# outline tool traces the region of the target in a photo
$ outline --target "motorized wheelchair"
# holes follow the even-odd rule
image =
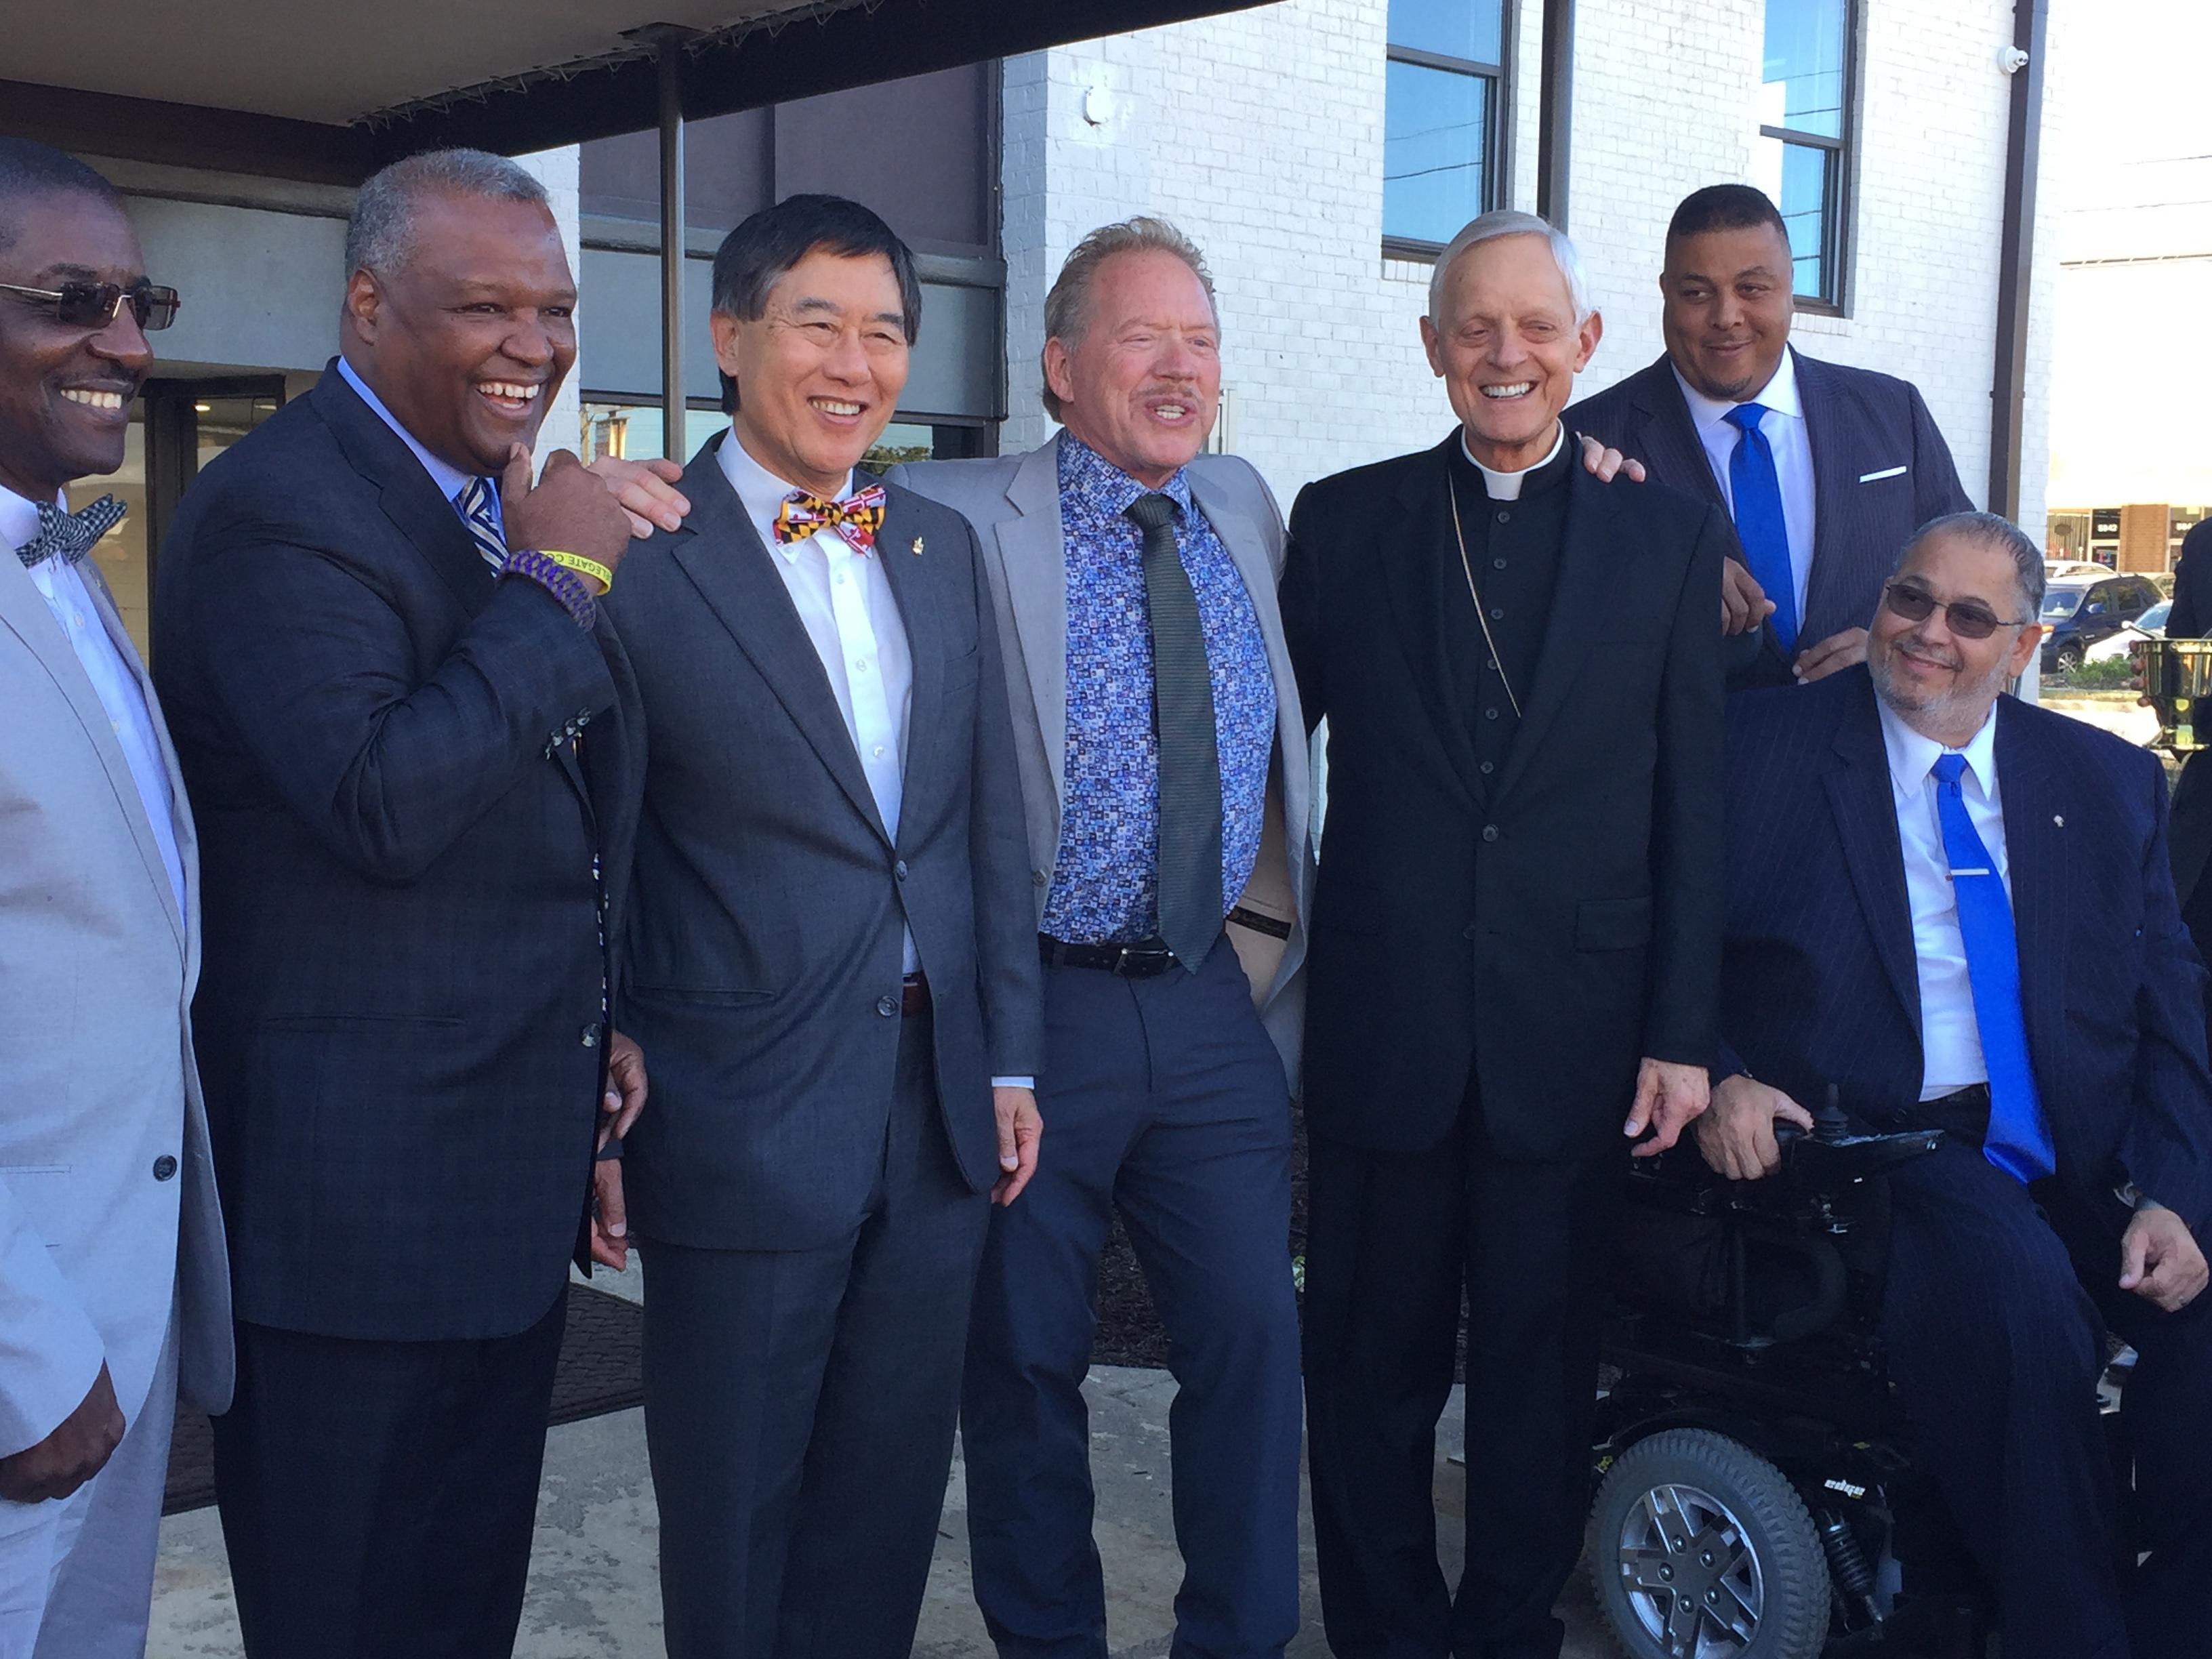
[[[1689,1142],[1636,1166],[1608,1321],[1587,1555],[1601,1613],[1617,1641],[1634,1659],[1835,1659],[1862,1654],[1981,1659],[1993,1620],[1990,1598],[1930,1480],[1912,1467],[1906,1430],[1887,1387],[1877,1323],[1887,1242],[1886,1171],[1934,1149],[1939,1131],[1859,1134],[1830,1099],[1810,1134],[1789,1133],[1779,1172],[1757,1182],[1731,1182],[1711,1172]],[[2109,1429],[2124,1374],[2114,1370],[2100,1387]]]

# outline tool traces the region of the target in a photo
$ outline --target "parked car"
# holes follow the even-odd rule
[[[2117,633],[2088,647],[2084,657],[2085,662],[2093,663],[2110,659],[2127,659],[2136,644],[2145,638],[2162,638],[2166,620],[2172,607],[2171,599],[2160,601]]]
[[[2086,582],[2058,582],[2047,587],[2040,618],[2046,630],[2042,646],[2041,667],[2044,674],[2067,673],[2080,666],[2090,647],[2115,635],[2160,602],[2163,597],[2148,576],[2126,575]]]
[[[2111,567],[2094,560],[2063,558],[2047,558],[2044,563],[2046,583],[2095,580],[2111,574]]]

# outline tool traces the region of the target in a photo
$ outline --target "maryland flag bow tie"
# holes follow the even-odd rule
[[[885,489],[879,484],[854,494],[839,502],[794,490],[781,506],[774,528],[779,544],[801,541],[822,531],[833,530],[859,554],[870,554],[885,515]]]

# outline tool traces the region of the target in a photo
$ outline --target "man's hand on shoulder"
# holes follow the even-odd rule
[[[1724,636],[1734,636],[1758,629],[1776,608],[1774,602],[1767,599],[1760,585],[1741,560],[1729,556],[1723,560],[1722,597],[1722,622]]]
[[[2186,1224],[2172,1211],[2154,1205],[2137,1209],[2123,1237],[2120,1287],[2143,1297],[2166,1312],[2177,1312],[2190,1304],[2206,1286],[2209,1272],[2205,1255]]]
[[[1868,660],[1869,629],[1851,627],[1800,652],[1793,663],[1793,672],[1799,684],[1808,684]]]
[[[673,486],[684,471],[679,463],[665,458],[640,461],[606,457],[590,464],[587,470],[607,483],[629,517],[632,538],[643,540],[657,529],[672,532],[678,529],[691,507],[687,498]]]
[[[1617,475],[1624,473],[1632,482],[1644,483],[1648,474],[1641,461],[1625,457],[1622,452],[1607,447],[1594,437],[1585,434],[1577,434],[1581,446],[1585,470],[1602,482],[1612,482]]]
[[[104,1468],[125,1435],[126,1423],[116,1401],[107,1365],[104,1362],[85,1400],[44,1441],[0,1460],[0,1498],[24,1504],[68,1498]]]
[[[1755,1180],[1774,1172],[1781,1160],[1775,1125],[1785,1120],[1808,1132],[1814,1127],[1810,1114],[1785,1093],[1739,1073],[1713,1085],[1709,1110],[1696,1121],[1695,1131],[1699,1151],[1711,1168],[1730,1180]]]
[[[1634,1157],[1651,1157],[1674,1146],[1682,1130],[1707,1109],[1710,1095],[1710,1078],[1705,1066],[1661,1060],[1646,1056],[1641,1060],[1635,1097],[1623,1133],[1636,1141],[1649,1130],[1651,1137],[1633,1147]]]

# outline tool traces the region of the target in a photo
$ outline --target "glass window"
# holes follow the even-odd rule
[[[1385,242],[1409,252],[1434,252],[1449,240],[1468,222],[1496,204],[1504,81],[1502,0],[1389,0],[1384,133],[1383,225]]]
[[[1766,0],[1759,104],[1760,137],[1754,148],[1753,181],[1776,201],[1787,225],[1793,253],[1794,291],[1799,298],[1829,306],[1841,304],[1844,180],[1848,159],[1850,0]]]

